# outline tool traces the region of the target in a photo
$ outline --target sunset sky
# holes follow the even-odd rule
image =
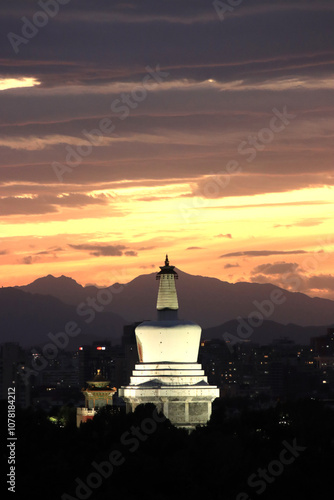
[[[214,277],[231,282],[270,282],[294,291],[334,299],[334,189],[333,141],[334,137],[334,0],[245,0],[232,8],[229,3],[204,0],[96,0],[18,0],[1,5],[0,90],[0,282],[2,286],[23,285],[48,274],[69,276],[82,284],[110,285],[116,281],[127,282],[138,275],[156,271],[168,252],[171,264],[188,273]]]

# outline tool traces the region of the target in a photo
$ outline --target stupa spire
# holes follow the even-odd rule
[[[165,265],[160,267],[160,272],[157,273],[156,279],[160,280],[159,287],[157,302],[158,318],[161,319],[177,319],[178,301],[177,294],[175,286],[175,281],[178,277],[177,273],[173,270],[175,266],[170,266],[168,256],[166,253]]]

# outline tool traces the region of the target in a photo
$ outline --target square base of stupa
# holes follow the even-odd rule
[[[129,386],[121,387],[118,395],[124,399],[127,412],[134,411],[139,404],[152,403],[170,420],[172,424],[178,427],[193,429],[198,425],[205,425],[210,418],[212,409],[212,401],[219,396],[219,389],[214,386],[210,386],[200,364],[194,363],[139,363],[136,367],[131,378]]]

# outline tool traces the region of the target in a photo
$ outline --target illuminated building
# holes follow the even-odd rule
[[[92,381],[87,381],[88,386],[82,390],[85,397],[85,408],[77,408],[77,426],[79,427],[81,422],[85,422],[88,420],[93,418],[96,413],[98,409],[104,406],[113,404],[113,396],[117,389],[110,387],[110,381],[106,380],[101,374],[100,370],[98,369],[96,374]]]
[[[327,329],[327,335],[318,337],[311,338],[311,346],[313,347],[315,356],[314,360],[319,371],[321,375],[322,384],[326,384],[328,390],[333,390],[334,386],[334,328],[332,327]]]
[[[174,280],[179,278],[173,266],[169,265],[168,257],[166,256],[165,264],[157,275],[159,286],[157,305],[158,317],[156,321],[144,321],[136,327],[135,331],[139,360],[130,378],[130,385],[120,388],[119,395],[125,400],[127,411],[133,411],[139,404],[148,403],[154,403],[174,425],[181,427],[192,428],[200,424],[206,424],[211,414],[212,401],[219,396],[219,389],[215,386],[210,386],[201,365],[197,363],[201,332],[200,326],[190,321],[178,319],[178,300]]]

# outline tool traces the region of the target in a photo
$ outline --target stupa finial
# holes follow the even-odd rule
[[[168,254],[166,254],[165,265],[165,266],[169,266]]]

